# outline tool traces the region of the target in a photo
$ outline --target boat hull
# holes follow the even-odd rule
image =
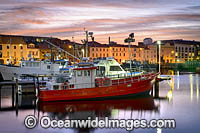
[[[140,80],[133,80],[132,82],[126,83],[121,83],[114,85],[101,87],[89,88],[78,89],[58,90],[40,90],[39,95],[40,102],[41,101],[55,101],[82,100],[101,100],[105,99],[114,98],[125,97],[129,95],[136,95],[143,94],[147,93],[152,89],[153,83],[155,80],[156,75],[150,75],[152,76],[148,76],[148,78]],[[116,82],[118,80],[114,80],[116,84]]]

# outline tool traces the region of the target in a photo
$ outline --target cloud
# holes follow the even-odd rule
[[[199,10],[200,4],[198,0],[157,0],[106,0],[75,0],[71,1],[67,0],[56,0],[58,1],[46,0],[9,0],[5,1],[0,1],[0,33],[7,34],[35,35],[46,36],[54,36],[62,38],[71,38],[71,36],[75,36],[80,41],[84,36],[83,28],[85,27],[89,30],[94,32],[97,41],[107,42],[108,35],[112,37],[111,38],[122,43],[125,37],[131,32],[135,32],[136,38],[137,41],[141,41],[146,37],[152,37],[155,39],[160,39],[182,37],[189,39],[189,38],[199,40],[200,36],[199,32],[200,26],[200,14]]]

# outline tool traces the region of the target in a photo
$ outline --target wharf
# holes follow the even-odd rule
[[[16,85],[16,81],[2,81],[1,83],[0,81],[0,86],[5,86]],[[18,85],[33,85],[37,83],[34,81],[18,81]],[[44,84],[47,82],[43,81],[39,81],[39,84]]]

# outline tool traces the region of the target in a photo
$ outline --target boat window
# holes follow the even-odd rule
[[[90,76],[90,71],[88,71],[88,76]]]
[[[105,67],[103,66],[98,66],[97,69],[96,74],[99,76],[104,76],[105,74]]]
[[[110,71],[122,71],[122,69],[118,66],[110,66]]]
[[[87,76],[87,71],[84,71],[84,76]]]
[[[59,85],[54,85],[53,88],[53,90],[58,90],[59,89]]]
[[[77,75],[80,76],[82,76],[82,71],[77,71]]]

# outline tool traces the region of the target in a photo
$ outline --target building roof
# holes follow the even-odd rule
[[[113,43],[111,44],[102,44],[98,42],[94,41],[95,42],[88,42],[88,46],[93,47],[128,47],[128,45],[120,44]],[[141,48],[139,46],[133,45],[129,45],[133,48]]]
[[[170,43],[170,45],[178,44],[189,45],[200,45],[200,42],[198,41],[190,40],[176,39],[174,40],[160,40],[162,44]],[[156,44],[156,41],[153,43]]]

